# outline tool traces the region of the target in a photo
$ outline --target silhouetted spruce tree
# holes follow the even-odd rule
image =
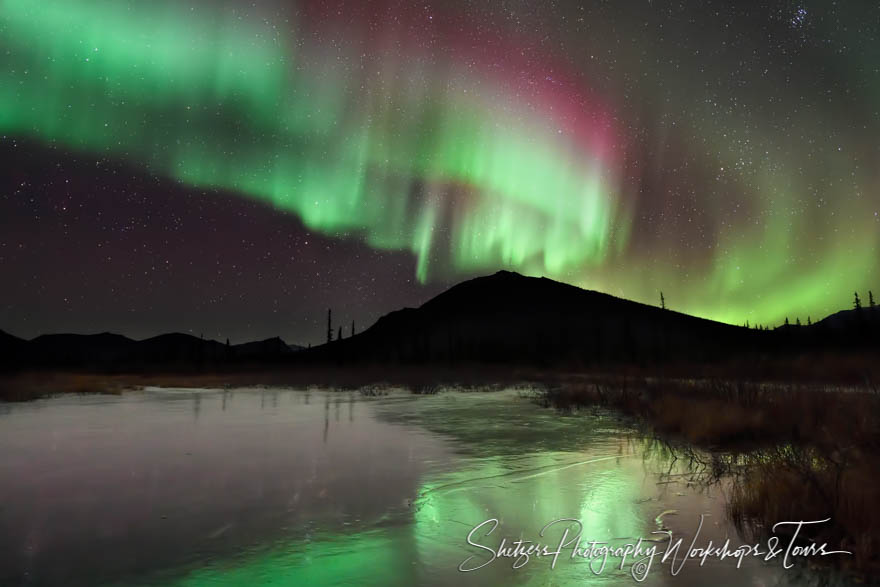
[[[807,323],[808,326],[812,325],[811,321],[811,318],[808,314]]]
[[[328,343],[332,342],[333,338],[332,323],[332,310],[328,308],[327,319],[327,341]]]
[[[785,317],[784,325],[787,326],[789,326],[790,325],[788,317]]]
[[[854,299],[853,306],[856,311],[861,310],[861,301],[859,297],[858,292],[854,292]]]
[[[355,322],[356,321],[352,320],[351,327],[351,336],[353,337],[355,334]]]
[[[796,324],[798,327],[801,326],[801,323],[798,316],[796,319]]]
[[[338,331],[337,340],[342,340],[343,336],[342,331],[342,326],[339,326]]]
[[[872,291],[869,290],[869,307],[873,309],[875,306],[875,302],[874,300]]]
[[[665,298],[663,293],[661,290],[660,294],[661,308],[665,310],[666,309],[665,302]]]

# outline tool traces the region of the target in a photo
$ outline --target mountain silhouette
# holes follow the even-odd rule
[[[137,341],[118,334],[104,333],[91,335],[63,334],[42,335],[28,342],[0,330],[0,365],[7,369],[72,368],[114,371],[163,368],[209,369],[258,364],[288,365],[294,368],[311,364],[481,363],[594,366],[599,365],[718,361],[745,354],[763,357],[782,356],[807,350],[848,349],[880,345],[880,313],[875,307],[841,311],[809,326],[791,324],[771,330],[759,330],[725,324],[584,289],[545,278],[528,277],[506,270],[459,283],[417,308],[406,308],[389,313],[360,334],[307,349],[289,345],[278,337],[235,345],[231,345],[178,332]]]
[[[87,335],[79,334],[45,334],[30,340],[20,339],[0,330],[0,364],[7,368],[79,368],[117,371],[155,366],[186,368],[196,366],[207,366],[250,361],[260,363],[277,362],[301,348],[288,345],[278,337],[236,345],[230,345],[182,333],[169,333],[141,340],[134,340],[119,334],[105,333]]]
[[[816,323],[815,327],[831,329],[838,332],[856,329],[862,324],[866,324],[874,326],[880,326],[880,307],[875,306],[856,309],[843,310],[830,315]]]
[[[700,318],[627,300],[543,278],[528,277],[508,271],[501,271],[493,275],[477,278],[458,284],[416,309],[407,308],[385,315],[375,325],[354,337],[316,347],[296,357],[298,361],[329,359],[378,362],[467,361],[564,363],[571,362],[590,364],[611,362],[662,361],[671,359],[710,360],[734,351],[760,346],[767,338],[764,333]]]
[[[21,352],[21,350],[26,343],[24,339],[19,338],[0,330],[0,355],[5,356],[16,355]]]

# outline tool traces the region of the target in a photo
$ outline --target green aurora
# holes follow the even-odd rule
[[[411,59],[375,50],[357,68],[339,66],[341,53],[349,64],[364,48],[357,40],[332,49],[310,40],[308,24],[298,22],[282,32],[262,19],[244,18],[230,7],[192,8],[161,0],[148,3],[100,0],[1,0],[0,39],[7,51],[0,55],[0,132],[132,163],[188,185],[229,191],[295,214],[311,230],[342,238],[357,238],[376,248],[411,251],[417,261],[417,278],[422,282],[508,268],[656,304],[661,289],[674,309],[727,322],[778,323],[786,316],[816,319],[848,303],[854,290],[880,289],[880,225],[876,170],[845,155],[807,157],[808,150],[769,148],[775,141],[769,130],[750,137],[747,148],[735,135],[733,116],[701,111],[694,120],[713,121],[702,128],[688,127],[703,139],[693,149],[703,172],[720,176],[711,194],[692,193],[694,216],[711,218],[711,234],[676,219],[684,245],[669,238],[645,239],[643,205],[632,170],[638,168],[619,119],[626,105],[612,111],[613,95],[576,121],[558,110],[572,92],[525,97],[504,74],[492,76],[462,59],[430,59],[414,50]],[[747,180],[724,179],[748,158],[751,171]],[[826,124],[805,126],[804,137],[810,144],[828,129]],[[747,208],[748,220],[724,221],[731,208]],[[819,182],[828,187],[820,198],[807,197]]]

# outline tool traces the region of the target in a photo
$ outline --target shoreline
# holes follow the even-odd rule
[[[380,394],[383,386],[403,387],[415,394],[432,394],[447,388],[495,389],[513,384],[534,387],[533,402],[568,413],[584,409],[607,409],[631,421],[646,436],[654,437],[695,466],[694,479],[709,486],[724,479],[733,481],[729,514],[736,527],[748,536],[765,537],[767,528],[780,519],[833,519],[805,539],[837,544],[853,551],[853,559],[841,562],[842,570],[869,574],[880,570],[880,558],[872,552],[873,533],[880,525],[880,488],[873,483],[880,468],[880,397],[869,376],[862,385],[853,385],[850,378],[815,382],[758,380],[742,376],[722,379],[717,365],[685,378],[678,369],[654,370],[632,367],[604,373],[469,365],[465,366],[337,367],[322,366],[294,369],[254,369],[223,372],[92,373],[67,371],[0,373],[0,397],[6,401],[25,401],[65,394],[118,394],[147,387],[212,388],[278,386],[359,389],[366,395]]]

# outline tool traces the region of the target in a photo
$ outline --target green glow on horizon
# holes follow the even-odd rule
[[[379,73],[358,73],[340,67],[319,48],[222,8],[202,6],[197,13],[165,0],[143,3],[103,0],[0,0],[0,37],[8,51],[0,57],[0,131],[143,166],[189,185],[227,190],[296,214],[309,229],[333,236],[357,238],[376,248],[411,251],[416,259],[416,277],[421,281],[506,268],[556,279],[654,304],[663,289],[670,308],[727,322],[777,324],[786,316],[817,319],[848,304],[854,290],[867,291],[880,273],[880,230],[876,219],[860,208],[832,201],[821,224],[784,215],[811,186],[792,171],[798,162],[770,157],[746,193],[761,222],[718,227],[709,250],[675,268],[675,257],[662,250],[630,255],[636,209],[627,206],[619,160],[599,147],[586,147],[551,124],[550,106],[524,104],[508,94],[504,83],[480,78],[456,62],[437,69],[378,55]],[[740,154],[716,136],[726,136],[721,127],[700,131],[710,138],[710,162],[733,166]],[[820,165],[870,191],[873,177],[845,160],[828,160]],[[700,203],[719,217],[724,203],[705,198]],[[438,78],[428,91],[420,80]]]

